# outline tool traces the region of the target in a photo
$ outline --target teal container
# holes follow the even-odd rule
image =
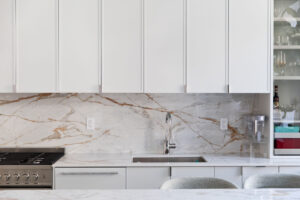
[[[288,127],[282,126],[275,126],[275,132],[280,133],[286,133],[284,132],[293,133],[300,132],[300,127],[296,126],[289,126],[291,127],[287,126]]]

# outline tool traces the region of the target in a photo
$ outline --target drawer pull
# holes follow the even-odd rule
[[[114,171],[112,172],[65,172],[59,173],[62,175],[115,175],[119,174],[118,172]]]

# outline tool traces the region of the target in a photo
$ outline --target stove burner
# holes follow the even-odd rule
[[[0,156],[0,165],[51,165],[55,162],[61,157],[63,156],[63,153],[38,153],[16,152],[12,152],[10,153],[1,153]]]

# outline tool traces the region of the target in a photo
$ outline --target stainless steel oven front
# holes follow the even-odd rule
[[[46,165],[36,165],[38,166],[32,165],[0,165],[0,189],[28,189],[52,189],[53,185],[53,170],[52,166]]]

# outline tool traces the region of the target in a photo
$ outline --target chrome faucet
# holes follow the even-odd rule
[[[176,144],[175,143],[171,143],[172,135],[172,117],[170,112],[167,112],[166,117],[166,122],[168,126],[168,133],[165,139],[165,148],[164,152],[165,154],[169,154],[170,153],[170,149],[174,149],[176,148]]]

